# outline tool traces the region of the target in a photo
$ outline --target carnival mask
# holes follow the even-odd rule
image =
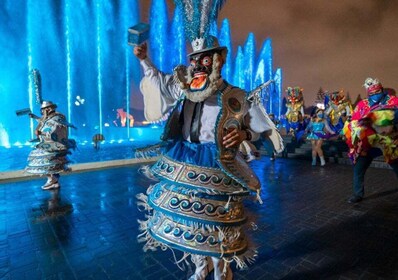
[[[221,80],[222,56],[216,52],[204,52],[190,56],[190,65],[187,67],[183,66],[179,66],[174,69],[174,77],[179,83],[184,93],[189,100],[193,102],[202,102],[217,91],[218,82]]]
[[[339,99],[339,97],[338,92],[333,92],[331,95],[331,99],[334,103],[338,103]]]
[[[47,116],[49,115],[55,111],[55,108],[53,107],[45,107],[47,108],[43,108],[41,109],[41,113],[43,116]]]
[[[192,92],[204,90],[208,85],[209,81],[209,77],[212,71],[213,57],[212,53],[202,53],[194,56],[190,58],[190,70],[192,77],[193,77],[189,87]]]
[[[288,87],[286,91],[288,96],[287,99],[288,97],[289,102],[293,103],[298,102],[302,100],[302,89],[300,87],[296,87],[292,88],[293,87]]]
[[[376,104],[380,103],[385,95],[385,92],[383,91],[383,87],[379,80],[377,79],[368,78],[365,80],[364,87],[365,87],[368,94],[368,97],[369,105],[372,106]]]
[[[343,90],[341,90],[337,92],[333,92],[330,96],[331,101],[336,105],[343,103],[346,98],[346,97]]]
[[[364,86],[365,87],[367,92],[369,96],[377,94],[382,93],[383,89],[382,85],[378,79],[367,78],[365,81]]]

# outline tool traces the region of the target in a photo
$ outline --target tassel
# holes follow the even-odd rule
[[[152,210],[152,207],[149,206],[148,201],[148,196],[142,193],[136,195],[137,201],[137,205],[138,209],[142,212],[144,211],[148,211]]]
[[[263,204],[263,202],[260,196],[260,189],[258,189],[256,193],[256,200],[260,203],[258,204]]]
[[[149,165],[145,165],[145,166],[140,167],[138,171],[139,171],[139,173],[143,175],[147,178],[153,181],[158,182],[160,181],[155,177],[151,171],[151,167]]]
[[[226,205],[224,207],[227,212],[229,211],[229,206],[231,198],[231,196],[229,196],[228,201]]]
[[[148,159],[154,157],[160,156],[163,152],[163,148],[167,144],[162,142],[160,143],[140,148],[135,149],[135,158],[140,159],[138,158]]]

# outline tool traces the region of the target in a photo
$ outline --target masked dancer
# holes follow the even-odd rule
[[[347,121],[344,127],[344,134],[346,138],[346,142],[349,147],[349,155],[354,165],[353,186],[353,193],[347,202],[356,203],[362,201],[365,191],[364,184],[365,174],[373,160],[384,152],[388,162],[398,177],[398,162],[396,156],[396,145],[398,145],[397,126],[398,121],[396,111],[398,108],[398,98],[384,89],[379,79],[367,78],[364,84],[368,97],[360,101],[354,109],[351,120]]]
[[[141,87],[145,104],[145,114],[148,120],[160,119],[171,110],[163,138],[166,143],[162,157],[147,171],[159,181],[148,189],[146,194],[139,195],[139,205],[148,211],[147,220],[140,222],[140,241],[145,242],[144,250],[151,250],[168,248],[183,252],[182,259],[190,258],[195,266],[195,271],[189,279],[205,279],[209,271],[214,270],[213,279],[232,279],[231,262],[235,262],[238,268],[243,268],[254,259],[257,253],[246,234],[248,218],[243,207],[242,200],[251,194],[255,194],[259,198],[260,184],[257,177],[249,167],[238,151],[239,145],[244,141],[257,140],[261,132],[269,130],[276,150],[281,152],[283,148],[281,137],[262,106],[253,97],[249,100],[245,91],[231,85],[221,77],[221,70],[226,60],[227,48],[219,45],[217,39],[209,34],[210,23],[214,20],[223,1],[174,1],[184,10],[186,36],[191,42],[193,50],[189,55],[190,65],[176,67],[172,76],[159,71],[149,60],[145,43],[134,48],[134,53],[139,59],[144,71]]]
[[[43,190],[47,190],[60,188],[59,178],[61,172],[69,171],[67,155],[70,153],[70,149],[75,148],[76,144],[74,140],[68,138],[68,127],[71,126],[66,120],[64,115],[56,111],[57,105],[50,101],[43,101],[41,105],[41,118],[31,113],[30,117],[35,119],[39,122],[34,132],[38,138],[38,142],[35,146],[35,149],[30,152],[28,159],[28,164],[25,169],[28,173],[47,176],[47,181],[42,187]]]

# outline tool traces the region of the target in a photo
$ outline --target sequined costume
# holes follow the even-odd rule
[[[55,185],[58,181],[59,173],[71,170],[68,166],[69,161],[67,157],[71,148],[75,148],[76,145],[74,140],[68,138],[68,126],[72,126],[66,121],[65,115],[55,111],[56,105],[51,102],[44,101],[42,105],[42,111],[49,108],[52,111],[38,120],[39,124],[36,129],[36,133],[38,136],[39,143],[36,144],[34,150],[31,151],[28,157],[28,163],[25,169],[26,172],[39,175],[46,175],[50,178],[47,183],[43,188],[44,189],[51,182],[58,188],[59,184]]]
[[[283,148],[282,140],[275,126],[269,118],[259,99],[259,94],[249,94],[241,89],[231,85],[221,78],[221,70],[226,60],[227,48],[219,45],[217,39],[209,34],[210,27],[224,1],[205,1],[175,0],[176,5],[183,11],[186,38],[190,40],[193,52],[188,55],[190,62],[189,66],[180,65],[175,67],[173,75],[168,75],[157,70],[147,57],[147,46],[143,44],[134,48],[134,53],[140,60],[145,74],[140,84],[144,99],[146,120],[153,121],[169,116],[162,139],[163,152],[160,158],[153,166],[146,170],[149,177],[158,180],[155,184],[149,187],[146,193],[138,195],[139,206],[147,211],[146,220],[140,221],[140,231],[139,240],[145,242],[144,250],[154,250],[158,248],[182,251],[182,259],[190,257],[195,266],[195,271],[189,279],[204,280],[211,269],[215,280],[232,279],[232,271],[228,265],[234,260],[240,269],[252,262],[257,253],[247,237],[248,219],[241,201],[249,195],[255,194],[260,201],[260,182],[239,152],[239,145],[244,141],[256,141],[262,132],[269,131],[276,151],[280,152]]]
[[[299,87],[288,87],[286,91],[287,95],[287,102],[286,104],[287,110],[285,115],[288,122],[288,132],[294,135],[298,132],[299,128],[299,120],[300,116],[298,115],[304,116],[304,103],[302,89]]]
[[[172,77],[158,72],[148,60],[141,61],[145,74],[141,87],[147,101],[145,110],[147,115],[163,109],[163,113],[171,106],[175,107],[167,125],[163,140],[172,139],[161,159],[150,170],[159,181],[148,189],[147,196],[141,195],[141,205],[149,210],[148,220],[141,222],[141,240],[146,242],[144,249],[149,250],[159,247],[168,247],[181,250],[187,254],[196,254],[224,259],[228,262],[235,260],[240,268],[245,266],[245,260],[251,262],[256,253],[249,245],[244,229],[247,219],[242,203],[243,199],[251,193],[259,191],[260,185],[258,179],[235,149],[224,149],[221,143],[228,127],[249,127],[254,132],[271,130],[275,137],[279,135],[272,121],[258,108],[246,100],[246,93],[241,89],[234,87],[223,81],[213,94],[205,100],[201,120],[202,125],[198,143],[192,143],[190,137],[190,125],[195,104],[183,96],[181,90],[172,82]],[[279,153],[284,148],[279,138],[274,145]],[[178,111],[182,102],[183,114]],[[155,90],[156,85],[161,87]],[[259,121],[260,115],[264,118]]]
[[[329,124],[330,128],[337,134],[343,133],[344,124],[348,118],[350,118],[352,114],[352,107],[351,103],[347,98],[342,90],[337,92],[334,92],[328,95],[326,104],[325,105],[326,108],[325,113],[327,117]]]
[[[322,122],[317,122],[311,121],[308,126],[307,129],[309,132],[307,136],[307,139],[312,140],[326,139],[327,135],[325,131],[325,124],[322,120]]]
[[[306,129],[307,134],[307,139],[311,141],[312,151],[311,150],[312,158],[312,166],[315,166],[317,163],[317,156],[319,156],[321,166],[324,166],[326,163],[322,147],[324,139],[329,138],[333,131],[329,127],[324,114],[324,109],[318,108],[315,113],[311,120]]]

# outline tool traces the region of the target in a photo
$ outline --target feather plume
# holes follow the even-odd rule
[[[37,104],[41,104],[43,100],[42,99],[42,90],[41,81],[41,77],[40,73],[38,69],[34,69],[31,71],[32,79],[33,77],[33,82],[35,89],[36,102]]]
[[[203,0],[201,8],[200,29],[199,28],[200,35],[205,34],[209,25],[210,17],[210,12],[211,8],[210,6],[211,4],[211,0]],[[203,35],[202,37],[204,37]]]
[[[224,4],[227,0],[174,0],[176,6],[180,6],[183,13],[184,23],[184,29],[186,38],[190,40],[190,42],[197,38],[206,38],[208,37],[211,25],[217,20],[218,14]]]
[[[216,19],[218,18],[218,14],[219,12],[223,6],[225,4],[226,0],[217,0],[219,1],[214,1],[213,4],[211,12],[211,17],[212,19]]]

